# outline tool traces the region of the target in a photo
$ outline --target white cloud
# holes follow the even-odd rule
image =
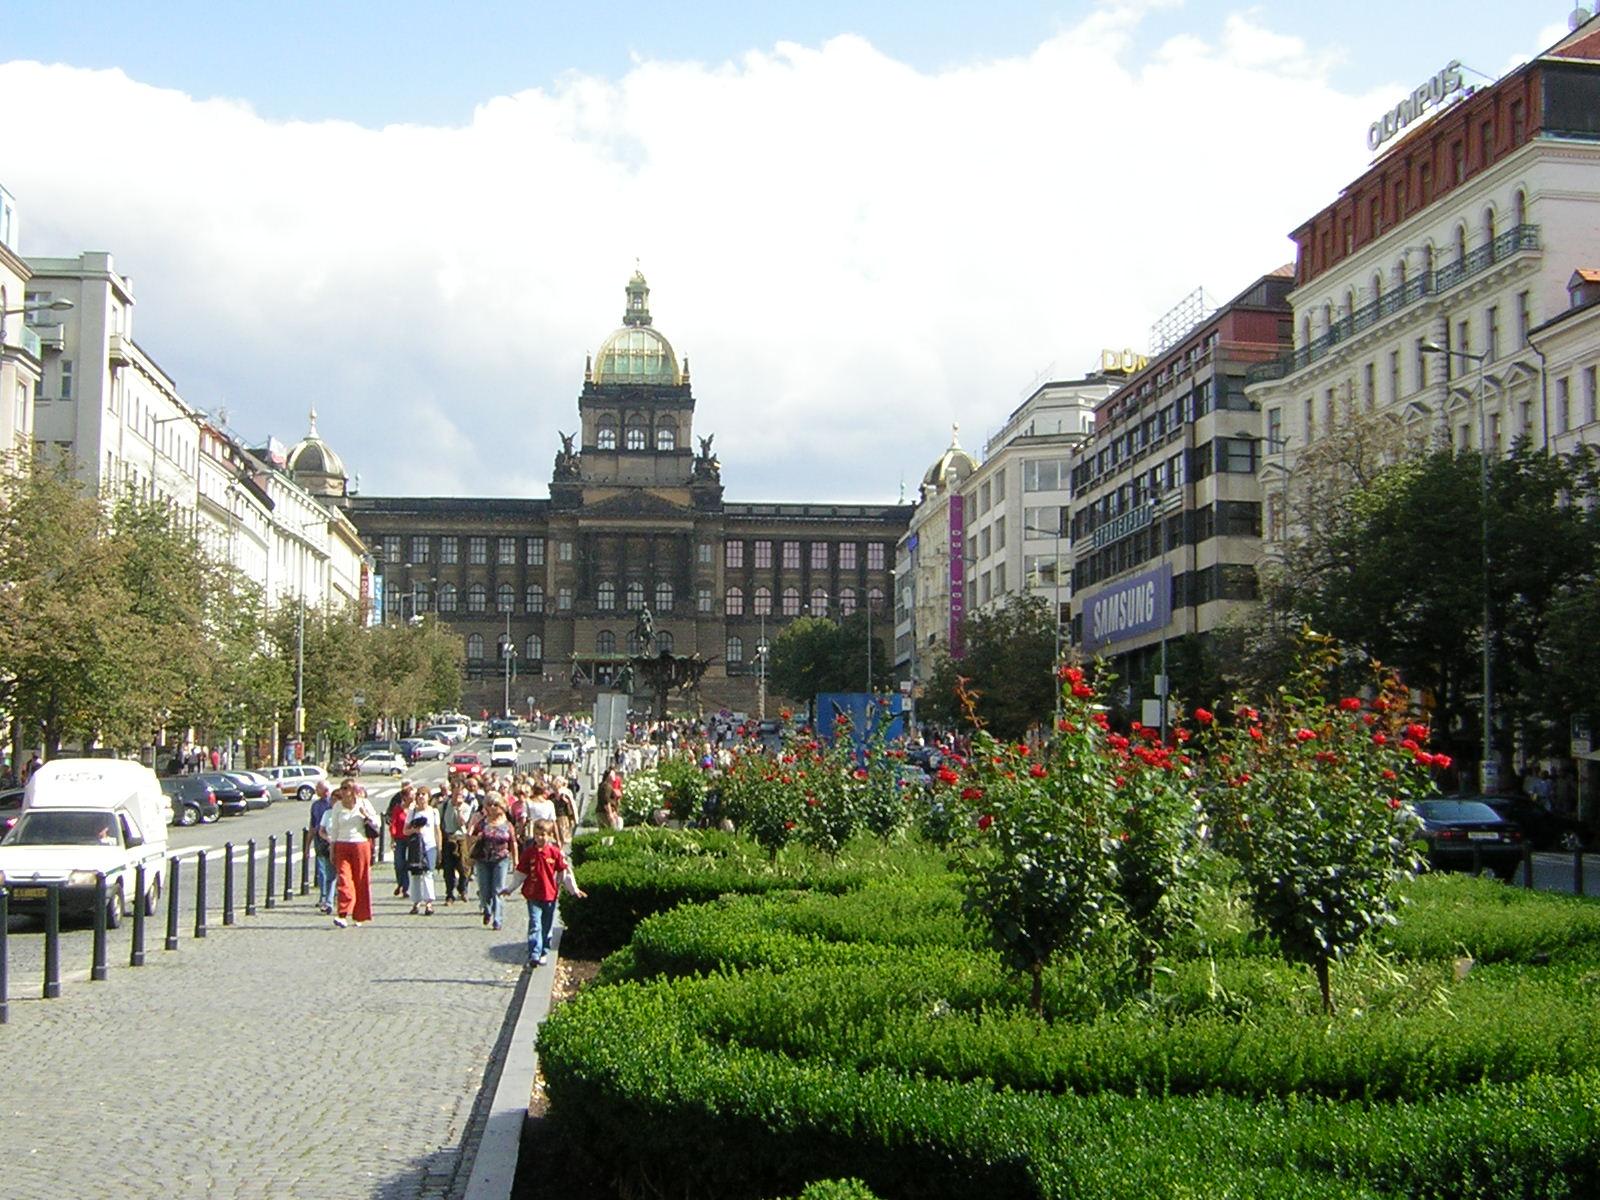
[[[1292,255],[1285,232],[1324,204],[1365,165],[1364,128],[1380,98],[1339,94],[1306,46],[1248,17],[1230,17],[1213,37],[1163,36],[1149,3],[1104,5],[1025,56],[920,73],[851,35],[811,47],[784,43],[717,65],[640,60],[618,81],[572,74],[551,88],[485,99],[464,128],[271,122],[236,102],[194,99],[106,72],[17,62],[0,67],[0,102],[50,131],[7,165],[5,182],[23,209],[24,252],[49,255],[108,248],[136,283],[139,339],[200,407],[223,403],[246,434],[298,438],[309,406],[368,494],[539,494],[561,430],[573,430],[584,361],[622,316],[622,286],[638,257],[652,285],[655,322],[691,360],[700,433],[715,432],[730,499],[892,499],[902,477],[914,484],[959,419],[970,447],[1000,423],[1041,368],[1068,377],[1092,367],[1102,346],[1143,345],[1151,320],[1198,284],[1224,298]]]

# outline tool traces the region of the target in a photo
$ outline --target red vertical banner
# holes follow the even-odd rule
[[[958,659],[964,656],[963,628],[965,615],[965,541],[964,496],[955,493],[949,499],[949,576],[950,592],[948,643],[950,656]]]

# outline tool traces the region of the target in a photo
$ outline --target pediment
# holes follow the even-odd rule
[[[659,520],[692,521],[696,514],[692,507],[676,503],[646,489],[632,489],[583,505],[578,514],[580,523],[596,520]]]

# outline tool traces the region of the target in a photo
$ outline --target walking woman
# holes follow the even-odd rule
[[[370,830],[375,831],[381,827],[379,816],[364,796],[359,796],[353,784],[346,780],[334,793],[334,801],[323,816],[322,825],[331,846],[336,878],[334,925],[345,928],[352,919],[359,925],[372,919],[370,866],[371,856]]]
[[[413,902],[411,914],[433,915],[436,896],[434,874],[439,852],[439,812],[434,808],[430,791],[425,786],[417,789],[406,821],[409,889]]]
[[[486,800],[484,813],[475,821],[472,854],[484,924],[498,931],[502,926],[504,905],[501,893],[506,886],[509,870],[516,848],[516,831],[506,814],[504,798],[491,793]]]

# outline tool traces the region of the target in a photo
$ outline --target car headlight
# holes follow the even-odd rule
[[[68,885],[74,887],[93,887],[97,883],[98,873],[93,871],[79,870],[70,873],[68,877]]]

